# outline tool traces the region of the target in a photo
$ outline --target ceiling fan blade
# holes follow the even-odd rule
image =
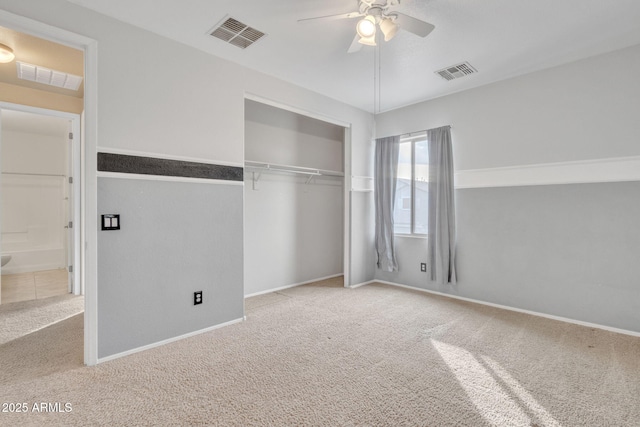
[[[297,22],[322,21],[327,21],[345,19],[350,19],[358,17],[363,16],[363,14],[356,12],[351,12],[351,13],[332,15],[323,16],[310,18],[306,18],[298,20]]]
[[[350,53],[354,53],[360,50],[361,49],[363,45],[360,43],[359,42],[360,37],[357,33],[347,52]]]
[[[425,37],[429,34],[434,30],[435,26],[429,23],[398,12],[393,12],[393,15],[396,15],[396,22],[402,30],[406,30],[421,37]]]

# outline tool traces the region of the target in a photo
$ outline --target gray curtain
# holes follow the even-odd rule
[[[455,259],[456,243],[455,214],[454,187],[454,176],[450,127],[446,126],[427,131],[429,151],[428,235],[428,259],[430,268],[429,279],[440,284],[451,283],[456,283]]]
[[[393,209],[394,205],[397,175],[400,135],[376,139],[374,170],[375,224],[375,243],[377,255],[377,265],[381,270],[390,272],[398,270],[395,254]]]

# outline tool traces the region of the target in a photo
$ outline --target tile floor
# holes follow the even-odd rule
[[[2,275],[1,280],[0,304],[39,299],[61,295],[68,293],[68,272],[64,269],[53,270],[7,275]]]

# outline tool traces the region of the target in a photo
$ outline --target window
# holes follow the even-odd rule
[[[428,147],[425,133],[419,135],[403,137],[400,142],[398,166],[398,178],[396,184],[396,192],[394,204],[394,234],[411,235],[426,235],[428,228]]]

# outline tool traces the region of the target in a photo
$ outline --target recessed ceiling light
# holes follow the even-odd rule
[[[15,57],[14,52],[13,54],[13,49],[3,44],[0,44],[0,63],[8,63],[12,61]]]
[[[48,68],[23,62],[17,61],[18,78],[23,79],[66,89],[77,91],[83,81],[83,77],[70,74],[59,71],[48,69]]]

